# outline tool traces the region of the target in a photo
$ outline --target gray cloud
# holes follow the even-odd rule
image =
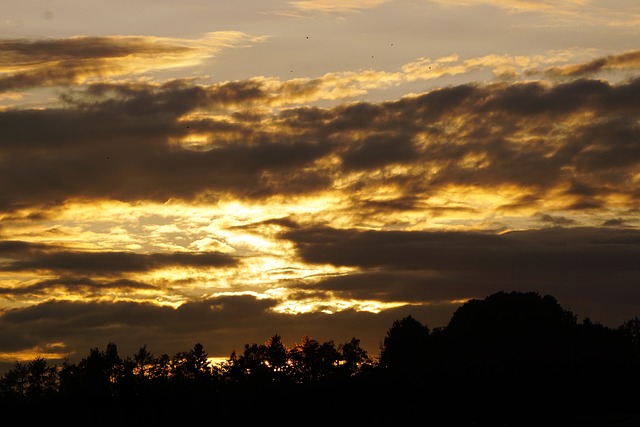
[[[494,273],[498,271],[503,271],[529,275],[544,271],[550,275],[557,271],[608,271],[612,270],[637,274],[640,266],[636,261],[640,253],[640,232],[633,230],[609,231],[585,228],[557,228],[506,233],[501,235],[478,232],[411,232],[342,230],[327,228],[289,230],[282,236],[294,242],[304,260],[313,263],[376,268],[427,270],[446,270]]]
[[[575,224],[576,221],[571,219],[564,216],[560,216],[558,217],[547,214],[541,214],[540,216],[540,220],[546,223],[550,223],[557,226],[567,226]]]
[[[347,310],[330,315],[323,313],[309,313],[292,316],[272,311],[275,301],[247,296],[224,296],[185,303],[177,309],[146,304],[125,302],[99,303],[53,301],[26,308],[7,310],[0,314],[0,330],[12,332],[0,333],[0,351],[14,351],[55,342],[65,342],[63,349],[53,347],[51,351],[73,351],[72,360],[85,356],[89,348],[116,341],[122,354],[132,354],[143,345],[156,354],[190,348],[197,342],[203,343],[211,355],[229,355],[232,350],[241,350],[244,343],[263,342],[277,332],[289,345],[298,342],[304,334],[320,340],[346,341],[355,336],[372,355],[377,355],[380,343],[393,321],[410,314],[431,327],[444,326],[458,305],[449,301],[479,298],[500,290],[524,290],[554,295],[562,305],[580,317],[588,316],[595,321],[616,326],[636,315],[640,299],[636,283],[639,272],[640,234],[637,230],[615,228],[554,228],[496,235],[456,232],[369,232],[323,228],[307,229],[293,226],[282,236],[292,240],[306,261],[363,267],[363,271],[327,278],[312,285],[292,285],[294,289],[320,295],[329,292],[336,297],[408,302],[410,305],[377,314]],[[80,283],[68,278],[48,283]],[[13,243],[4,245],[14,251],[22,245]],[[97,282],[93,285],[116,285],[116,282]],[[97,328],[102,331],[97,342],[95,332]]]
[[[404,301],[420,304],[448,300],[476,298],[501,290],[528,290],[556,296],[579,315],[589,312],[592,318],[614,327],[636,315],[640,297],[637,282],[640,266],[637,262],[640,252],[640,232],[634,229],[616,228],[554,228],[514,232],[499,235],[484,233],[450,232],[398,232],[343,230],[320,228],[290,230],[282,236],[293,241],[306,262],[363,268],[363,272],[326,279],[311,288],[318,290],[329,291],[342,298],[373,298],[389,302]]]
[[[0,242],[0,254],[4,259],[4,263],[0,267],[0,271],[28,272],[32,271],[71,272],[83,274],[90,273],[103,276],[111,276],[134,272],[142,272],[170,266],[199,267],[226,267],[236,265],[239,261],[232,256],[225,254],[212,252],[200,253],[184,253],[180,252],[168,253],[141,254],[130,252],[89,252],[66,250],[62,248],[22,242]]]
[[[378,356],[379,346],[393,321],[410,314],[434,327],[447,322],[455,307],[449,305],[395,309],[379,314],[349,311],[332,314],[318,313],[297,315],[293,322],[291,316],[279,314],[269,310],[273,303],[248,296],[231,296],[183,304],[179,309],[130,302],[98,303],[52,301],[25,308],[0,312],[0,352],[13,351],[39,346],[44,350],[70,352],[69,359],[75,361],[87,356],[90,349],[96,347],[104,348],[108,342],[115,342],[121,355],[133,355],[143,344],[155,355],[168,354],[191,349],[195,343],[202,343],[209,354],[229,356],[233,350],[241,352],[244,344],[262,343],[275,334],[279,334],[287,345],[293,345],[306,335],[321,341],[335,340],[336,344],[349,341],[353,337],[359,338],[363,347],[373,356]],[[64,347],[46,345],[64,341]],[[61,363],[62,360],[53,359],[51,363]],[[101,332],[98,339],[95,332],[98,328]]]
[[[364,169],[374,169],[397,163],[411,163],[414,159],[418,158],[418,153],[411,141],[411,135],[395,134],[390,135],[376,134],[374,136],[366,138],[355,148],[348,150],[342,157],[343,166],[346,171]]]
[[[31,285],[17,287],[0,287],[0,295],[5,295],[10,297],[14,297],[20,295],[40,295],[45,294],[52,289],[60,289],[70,293],[82,293],[120,291],[125,292],[131,290],[144,290],[155,289],[155,286],[150,285],[133,280],[121,279],[103,282],[86,277],[59,277],[61,278],[43,280]]]
[[[130,59],[133,55],[150,58],[166,56],[168,57],[186,55],[195,50],[191,47],[178,45],[165,41],[161,41],[143,37],[73,37],[65,39],[28,39],[0,40],[0,54],[2,58],[0,69],[8,66],[11,71],[0,74],[0,92],[30,88],[74,84],[79,79],[90,75],[99,76],[125,67],[124,62],[114,62],[115,59]]]
[[[545,70],[546,74],[552,77],[578,77],[589,76],[600,72],[626,68],[637,69],[640,65],[640,50],[634,50],[624,53],[598,58],[588,62],[575,65],[570,65],[559,67],[552,67]]]
[[[632,176],[639,162],[637,117],[640,80],[614,85],[600,81],[583,80],[551,86],[536,83],[502,84],[445,88],[414,97],[376,104],[367,103],[323,109],[298,108],[260,119],[273,128],[256,124],[254,116],[236,115],[239,121],[232,122],[209,119],[184,120],[184,115],[202,108],[214,108],[233,102],[266,100],[269,94],[254,83],[236,83],[205,87],[178,80],[161,86],[129,85],[100,85],[71,97],[66,108],[42,110],[1,110],[0,123],[4,131],[0,139],[0,152],[5,160],[0,175],[0,208],[9,211],[19,207],[56,204],[72,198],[110,198],[120,200],[146,200],[191,199],[204,192],[232,194],[237,197],[260,198],[276,194],[301,194],[331,189],[335,179],[360,170],[380,170],[392,165],[410,166],[404,172],[359,178],[360,189],[394,181],[409,196],[425,193],[443,185],[458,184],[482,186],[508,184],[530,188],[530,197],[544,197],[545,190],[570,183],[588,186],[600,196],[621,192],[636,199]],[[189,136],[194,132],[209,135],[209,146],[196,150],[172,144],[170,140]],[[316,163],[335,155],[342,163],[331,167]],[[574,116],[591,113],[596,119],[575,123]],[[526,136],[526,143],[517,140]]]

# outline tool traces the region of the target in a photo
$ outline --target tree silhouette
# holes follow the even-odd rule
[[[84,396],[92,398],[95,400],[105,399],[112,396],[112,380],[115,380],[114,364],[118,362],[117,350],[112,342],[107,345],[108,351],[104,353],[97,348],[91,348],[89,356],[79,362],[78,367],[80,371],[81,385],[81,392]]]
[[[469,369],[476,367],[498,371],[507,371],[519,365],[529,365],[550,362],[558,363],[561,358],[569,358],[577,324],[574,313],[562,308],[555,298],[549,295],[543,296],[533,292],[499,292],[489,296],[483,300],[472,299],[458,308],[443,331],[443,335],[448,352],[445,356],[451,360],[461,362]]]
[[[409,380],[415,380],[422,377],[424,373],[424,369],[429,365],[430,335],[430,329],[410,315],[399,320],[394,321],[391,327],[387,332],[381,347],[380,358],[379,364],[381,368],[394,377]]]
[[[3,399],[12,402],[20,400],[27,397],[28,381],[28,367],[26,364],[19,362],[15,362],[13,368],[3,375],[3,376],[0,380],[0,392]]]
[[[171,358],[170,367],[173,379],[179,382],[189,382],[198,381],[202,379],[207,379],[211,374],[211,368],[207,353],[201,343],[196,343],[193,349],[183,352],[178,352]]]
[[[135,364],[134,372],[137,378],[142,382],[149,374],[150,367],[155,363],[155,359],[152,353],[147,349],[146,345],[143,345],[133,357],[133,360]]]
[[[65,360],[61,366],[49,366],[43,357],[26,364],[18,362],[0,378],[0,407],[6,414],[22,412],[51,416],[53,408],[66,415],[68,423],[173,423],[177,425],[197,420],[204,408],[218,415],[240,415],[245,423],[264,422],[263,416],[286,409],[288,416],[306,419],[315,411],[333,410],[342,413],[341,421],[380,424],[408,423],[420,418],[435,425],[541,425],[553,416],[560,425],[609,425],[622,414],[639,418],[640,343],[640,320],[636,317],[613,329],[585,319],[579,324],[574,314],[560,306],[555,298],[531,292],[499,292],[482,299],[471,299],[456,310],[446,326],[431,330],[410,315],[393,322],[382,341],[378,360],[371,359],[356,337],[337,346],[332,340],[321,343],[307,335],[289,349],[277,333],[261,344],[245,344],[241,355],[234,351],[223,365],[212,367],[203,345],[197,342],[191,350],[155,357],[144,345],[134,355],[121,358],[115,343],[108,343],[104,352],[94,347],[77,365]]]
[[[289,356],[292,362],[294,381],[298,384],[302,384],[314,382],[318,383],[330,380],[334,377],[341,357],[332,340],[321,344],[320,342],[307,336],[303,336],[300,344],[294,345],[289,352]]]
[[[266,345],[262,344],[253,343],[244,345],[243,353],[235,359],[234,364],[236,368],[231,371],[238,375],[235,379],[237,383],[260,385],[269,384],[271,381],[271,371],[269,367],[266,363]]]
[[[621,397],[619,393],[610,391],[627,383],[621,371],[637,376],[629,368],[629,352],[616,332],[601,325],[595,325],[588,321],[581,325],[577,323],[575,314],[561,307],[555,298],[531,292],[498,292],[482,300],[470,300],[455,311],[449,323],[439,335],[438,345],[441,349],[441,362],[455,387],[451,392],[457,394],[461,400],[470,403],[473,411],[486,414],[487,422],[512,422],[523,414],[538,421],[553,413],[570,414],[581,410],[597,408],[604,412],[611,411],[612,395],[617,399]]]
[[[42,357],[37,357],[29,363],[26,370],[27,375],[26,382],[26,396],[30,399],[45,399],[50,398],[58,391],[58,381],[56,373],[56,368],[53,366],[49,366],[46,360]]]
[[[43,414],[49,414],[58,407],[59,381],[55,366],[49,366],[45,358],[37,357],[29,363],[16,362],[13,368],[0,377],[0,412],[5,415],[13,413],[20,413],[34,423],[45,420]]]
[[[279,335],[275,334],[266,343],[264,347],[264,357],[263,364],[267,366],[270,373],[271,381],[282,384],[282,383],[286,382],[289,375],[290,368],[288,364],[288,353],[287,349]]]
[[[640,356],[640,318],[636,316],[633,318],[626,321],[617,328],[626,338],[632,345],[637,356]]]

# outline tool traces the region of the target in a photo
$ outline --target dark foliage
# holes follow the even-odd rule
[[[496,425],[524,426],[551,425],[576,426],[633,425],[632,421],[640,422],[638,405],[640,370],[640,320],[633,318],[614,330],[586,319],[582,323],[552,297],[533,293],[499,292],[481,300],[469,300],[455,312],[446,327],[431,330],[411,316],[393,322],[382,343],[378,359],[371,358],[356,339],[337,345],[332,341],[321,343],[309,337],[288,349],[277,334],[262,344],[246,344],[241,354],[234,351],[223,365],[211,365],[204,347],[198,343],[191,350],[155,357],[144,345],[135,355],[121,358],[114,343],[108,343],[104,352],[94,347],[80,363],[50,366],[40,357],[27,364],[19,362],[0,378],[0,410],[26,423],[59,420],[71,425],[136,424],[181,425],[206,418],[231,419],[241,422],[303,422],[309,424],[332,421],[395,425],[417,419],[434,426]]]

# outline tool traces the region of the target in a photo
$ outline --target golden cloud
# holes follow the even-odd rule
[[[390,0],[351,0],[347,1],[335,0],[304,0],[300,1],[294,1],[290,2],[295,8],[307,11],[314,11],[330,13],[337,12],[351,12],[363,9],[368,9],[377,7]]]
[[[122,36],[94,37],[82,36],[63,39],[21,39],[0,41],[0,92],[12,91],[34,87],[79,84],[121,76],[196,65],[213,56],[223,49],[246,46],[255,43],[265,41],[264,37],[254,37],[244,33],[233,31],[212,32],[199,39],[184,39],[141,36]]]

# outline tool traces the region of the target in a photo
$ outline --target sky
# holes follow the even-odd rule
[[[54,363],[84,359],[92,349],[115,343],[121,357],[134,355],[143,345],[155,356],[187,351],[200,342],[211,357],[227,358],[246,344],[263,343],[277,333],[289,348],[306,337],[338,344],[357,338],[371,357],[378,357],[382,340],[394,321],[410,315],[430,328],[444,327],[459,305],[503,290],[552,295],[578,318],[616,327],[640,314],[640,4],[637,0],[236,0],[3,0],[0,4],[0,362],[4,367],[42,357]]]

